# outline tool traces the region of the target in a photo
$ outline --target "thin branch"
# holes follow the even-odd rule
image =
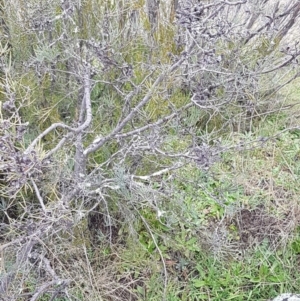
[[[180,109],[173,113],[169,115],[164,117],[157,121],[153,123],[145,125],[145,126],[139,128],[125,133],[118,134],[117,133],[116,138],[120,138],[120,139],[129,137],[130,136],[141,133],[149,129],[160,125],[170,120],[171,120],[181,112],[193,106],[193,103],[188,103],[188,104],[180,108]]]
[[[157,250],[159,254],[162,261],[164,273],[164,284],[163,297],[163,301],[166,301],[167,299],[167,290],[168,278],[168,274],[164,257],[160,249],[154,236],[150,227],[143,216],[140,214],[139,210],[135,209],[139,215],[148,231]]]
[[[290,56],[292,57],[290,58],[270,69],[264,71],[256,72],[254,73],[257,74],[265,74],[276,71],[277,70],[288,65],[290,63],[297,57],[300,55],[300,53],[299,53],[295,55]]]
[[[32,142],[27,148],[24,153],[27,154],[31,151],[40,140],[55,129],[60,128],[67,130],[76,134],[77,133],[83,132],[86,128],[88,128],[91,123],[92,119],[92,115],[91,102],[90,95],[91,89],[90,76],[90,72],[89,68],[85,68],[88,69],[85,71],[83,84],[84,90],[84,97],[83,102],[85,103],[86,115],[86,119],[82,124],[75,128],[69,126],[63,123],[54,123],[43,132],[35,138]]]
[[[30,300],[30,301],[34,301],[38,300],[39,297],[50,287],[54,285],[58,285],[62,287],[61,289],[62,289],[72,281],[69,280],[53,280],[49,282],[42,285],[42,286],[38,288]]]
[[[44,212],[46,215],[46,208],[44,204],[43,200],[41,196],[38,188],[34,180],[32,179],[34,178],[30,178],[31,182],[33,186],[37,197]]]
[[[53,269],[52,269],[50,261],[44,256],[40,254],[38,256],[40,259],[44,264],[45,270],[51,275],[53,279],[57,281],[58,280],[59,280],[57,275]]]
[[[220,2],[220,3],[229,5],[233,5],[234,6],[235,5],[244,4],[248,1],[246,0],[241,1],[233,2],[223,0],[221,1]]]
[[[61,123],[54,123],[35,138],[32,142],[27,148],[24,152],[24,154],[29,154],[30,152],[41,139],[54,130],[58,128],[62,128],[73,132],[76,132],[76,129],[68,126],[68,125]]]
[[[184,166],[184,164],[182,163],[178,163],[173,166],[160,170],[149,175],[144,176],[140,176],[132,175],[131,178],[134,179],[147,180],[145,181],[149,180],[154,177],[160,176],[164,174],[168,173],[173,170],[178,169]]]
[[[0,296],[4,296],[11,282],[13,282],[17,274],[17,271],[21,268],[19,267],[24,266],[24,265],[27,260],[33,246],[38,242],[34,239],[30,239],[27,243],[23,245],[17,256],[17,259],[15,264],[11,267],[11,271],[3,276],[0,280]],[[2,249],[5,247],[3,246],[0,248]],[[16,242],[15,240],[14,243]],[[6,246],[8,245],[7,243]]]
[[[44,158],[45,159],[49,158],[61,148],[63,147],[63,146],[68,140],[70,138],[74,135],[72,132],[70,132],[66,135],[65,135],[53,149],[48,152],[47,153]]]
[[[287,32],[294,24],[295,14],[297,15],[300,8],[300,7],[296,7],[300,4],[296,3],[290,8],[284,12],[275,17],[270,20],[270,19],[264,24],[254,32],[249,35],[245,40],[244,42],[245,46],[250,40],[261,32],[268,26],[270,25],[279,19],[281,19],[285,16],[286,16],[295,9],[296,9],[291,20],[288,21],[288,25],[286,25],[284,29],[282,29],[277,37],[280,41]]]
[[[104,145],[106,142],[116,136],[134,117],[138,111],[150,101],[153,94],[158,85],[165,79],[167,75],[175,71],[186,59],[186,55],[184,53],[181,58],[169,68],[161,73],[151,87],[144,97],[138,104],[135,108],[133,108],[129,114],[123,119],[110,134],[100,140],[99,142],[90,144],[84,151],[84,155],[87,156],[91,153],[94,152]],[[190,49],[194,46],[193,42],[190,47]]]

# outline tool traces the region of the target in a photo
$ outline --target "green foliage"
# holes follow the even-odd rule
[[[182,169],[175,183],[177,187],[175,197],[175,202],[181,202],[182,211],[181,215],[185,222],[189,222],[194,225],[206,225],[212,218],[216,219],[220,219],[224,214],[226,207],[239,206],[242,192],[243,193],[239,187],[235,187],[229,182],[229,178],[227,182],[222,182],[207,175],[199,169],[189,167],[191,168]]]
[[[283,228],[286,243],[272,249],[266,239],[253,247],[245,247],[240,242],[239,224],[233,222],[241,209],[250,209],[260,206],[287,222],[298,207],[300,164],[300,137],[296,102],[299,98],[299,86],[293,86],[286,113],[282,111],[286,90],[282,95],[268,94],[269,82],[279,83],[286,75],[279,72],[274,77],[266,76],[253,80],[255,87],[250,86],[236,95],[221,84],[215,92],[216,107],[201,108],[194,106],[163,124],[159,133],[159,148],[168,155],[160,157],[150,148],[140,152],[134,175],[130,175],[137,147],[123,158],[98,166],[120,156],[121,143],[130,143],[112,139],[88,158],[86,173],[81,182],[72,178],[75,163],[74,144],[66,146],[52,156],[53,166],[38,170],[39,189],[48,211],[41,214],[39,196],[28,183],[23,186],[14,199],[1,194],[7,188],[2,176],[7,170],[0,170],[1,192],[0,217],[12,225],[25,223],[18,234],[13,228],[7,231],[7,240],[31,231],[26,223],[46,218],[52,222],[46,230],[45,240],[38,245],[51,259],[52,268],[74,280],[70,288],[78,300],[124,300],[128,295],[119,294],[119,289],[135,294],[139,300],[162,300],[166,290],[166,301],[193,300],[264,300],[285,291],[296,291],[300,286],[300,278],[297,259],[300,253],[299,222],[297,218],[291,219],[289,227]],[[6,101],[13,94],[20,118],[12,116],[13,126],[6,130],[13,139],[19,122],[28,122],[29,126],[21,141],[11,143],[15,149],[22,151],[44,130],[54,123],[62,122],[73,127],[77,126],[82,96],[82,69],[89,64],[98,71],[93,75],[92,104],[92,124],[82,133],[83,139],[82,147],[88,147],[96,137],[100,138],[111,134],[119,122],[127,116],[152,88],[157,76],[167,70],[184,48],[176,45],[177,28],[165,20],[159,20],[156,30],[152,32],[148,14],[144,9],[145,0],[132,1],[84,1],[73,9],[77,12],[73,16],[57,18],[52,29],[33,29],[26,12],[25,2],[19,2],[20,10],[10,14],[9,30],[12,50],[2,47],[1,52],[11,69],[1,75],[1,101]],[[272,61],[281,56],[276,51],[279,41],[271,41],[263,34],[251,44],[243,45],[240,40],[218,39],[213,52],[221,57],[219,75],[227,71],[242,77],[245,72],[255,73],[258,65],[268,59]],[[154,89],[150,100],[124,128],[124,132],[136,129],[170,115],[191,101],[192,87],[183,92],[181,70],[171,74]],[[213,144],[217,141],[222,145],[219,160],[206,171],[195,164],[192,153],[178,159],[184,167],[144,181],[135,176],[147,175],[177,163],[172,154],[186,153],[197,139]],[[41,166],[45,152],[53,148],[66,134],[65,130],[57,129],[44,137],[36,149]],[[27,292],[34,292],[40,285],[37,275],[27,278],[19,272]],[[196,71],[195,79],[200,78],[199,84],[214,83],[221,79],[208,72],[203,73]],[[83,46],[85,41],[101,43],[97,53],[91,60]],[[107,224],[99,218],[99,224],[88,223],[88,216],[93,213],[108,216],[111,223]],[[70,218],[70,232],[52,230],[56,223],[68,226],[64,216]],[[54,18],[62,14],[62,5],[57,3],[48,10]],[[225,241],[215,241],[213,236],[222,226],[226,234]],[[137,13],[140,29],[135,31],[132,27],[132,13]],[[73,189],[74,194],[68,204],[59,202]],[[39,300],[51,300],[53,295],[46,292]],[[214,252],[214,243],[220,246],[221,252]],[[127,97],[133,90],[135,95],[128,102]],[[24,175],[29,184],[33,174]],[[231,99],[220,105],[226,98],[228,93]],[[126,65],[133,74],[126,74]],[[197,60],[196,55],[186,62]],[[142,132],[136,135],[145,139]],[[0,165],[5,163],[1,155]],[[28,6],[37,4],[31,1]],[[292,130],[285,129],[294,126]]]
[[[46,62],[47,63],[52,62],[58,57],[59,53],[58,49],[54,48],[55,47],[49,48],[49,46],[47,45],[43,45],[39,46],[34,50],[35,54],[35,58],[38,63],[42,63]]]

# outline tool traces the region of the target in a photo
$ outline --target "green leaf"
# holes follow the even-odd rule
[[[197,288],[199,288],[207,286],[207,285],[206,281],[198,279],[194,280],[193,281],[193,285]]]

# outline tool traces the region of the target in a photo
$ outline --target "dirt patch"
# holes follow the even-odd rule
[[[238,238],[241,249],[244,250],[259,244],[263,242],[268,243],[271,247],[276,247],[280,241],[286,234],[290,232],[290,224],[288,218],[280,219],[275,216],[268,214],[263,206],[250,210],[242,209],[236,214],[232,220],[233,224],[235,225],[238,232]]]
[[[291,234],[297,225],[299,225],[299,212],[295,208],[290,210],[289,212],[281,217],[271,214],[264,206],[260,206],[253,209],[240,209],[233,215],[225,217],[220,221],[215,220],[210,223],[206,230],[199,233],[202,246],[210,251],[216,256],[226,258],[228,257],[239,258],[248,250],[263,243],[274,250],[286,242],[286,240]]]
[[[93,244],[98,245],[99,241],[100,240],[104,239],[110,242],[111,243],[117,243],[119,237],[118,232],[119,232],[119,228],[116,222],[112,225],[110,219],[98,209],[94,210],[94,211],[89,213],[88,218],[88,227],[91,237]]]

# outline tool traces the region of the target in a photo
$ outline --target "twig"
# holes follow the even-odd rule
[[[165,79],[167,75],[173,72],[181,66],[181,65],[186,59],[187,54],[191,51],[194,46],[195,42],[192,42],[187,52],[187,53],[183,53],[181,58],[169,68],[161,73],[154,82],[149,90],[144,97],[131,111],[115,128],[112,132],[95,143],[90,144],[84,151],[83,154],[87,157],[90,153],[94,152],[104,145],[106,142],[116,136],[134,117],[138,111],[150,101],[157,86]]]
[[[140,214],[139,210],[135,209],[138,213],[144,224],[148,230],[150,235],[157,250],[158,251],[162,261],[164,272],[164,284],[163,297],[163,301],[166,301],[167,289],[168,279],[168,275],[165,261],[162,253],[151,230],[149,226],[144,217]]]
[[[193,106],[193,103],[188,103],[188,104],[182,107],[175,112],[165,117],[164,117],[157,121],[153,123],[145,125],[145,126],[139,128],[125,133],[118,134],[117,133],[116,138],[125,138],[134,135],[134,134],[138,134],[149,129],[160,125],[172,119],[173,118],[181,112]]]
[[[90,72],[88,67],[84,75],[84,80],[83,84],[84,90],[84,98],[83,102],[85,103],[86,115],[86,119],[82,124],[75,128],[69,126],[63,123],[54,123],[43,132],[35,138],[32,142],[27,148],[24,153],[28,154],[42,138],[57,128],[62,128],[74,133],[79,133],[83,131],[87,128],[88,128],[91,123],[92,119],[92,111],[91,106],[90,91],[91,87],[90,78]]]
[[[175,164],[175,165],[158,171],[153,173],[149,175],[143,176],[139,176],[133,175],[131,176],[132,178],[133,179],[148,180],[153,177],[160,176],[173,170],[181,168],[185,164]]]
[[[27,260],[31,250],[33,247],[37,242],[37,240],[32,239],[24,245],[23,246],[17,257],[16,263],[14,265],[11,269],[11,271],[1,278],[0,285],[0,296],[4,296],[11,282],[15,279],[18,269],[22,266],[24,266],[24,264]]]
[[[44,212],[46,215],[46,208],[44,204],[43,200],[41,196],[38,188],[34,180],[32,179],[34,178],[30,178],[31,182],[33,186],[37,197]]]
[[[36,301],[40,296],[42,294],[47,290],[50,286],[57,285],[61,286],[62,288],[67,285],[72,281],[68,280],[53,280],[47,283],[46,283],[37,289],[36,291],[30,300],[31,301]]]

